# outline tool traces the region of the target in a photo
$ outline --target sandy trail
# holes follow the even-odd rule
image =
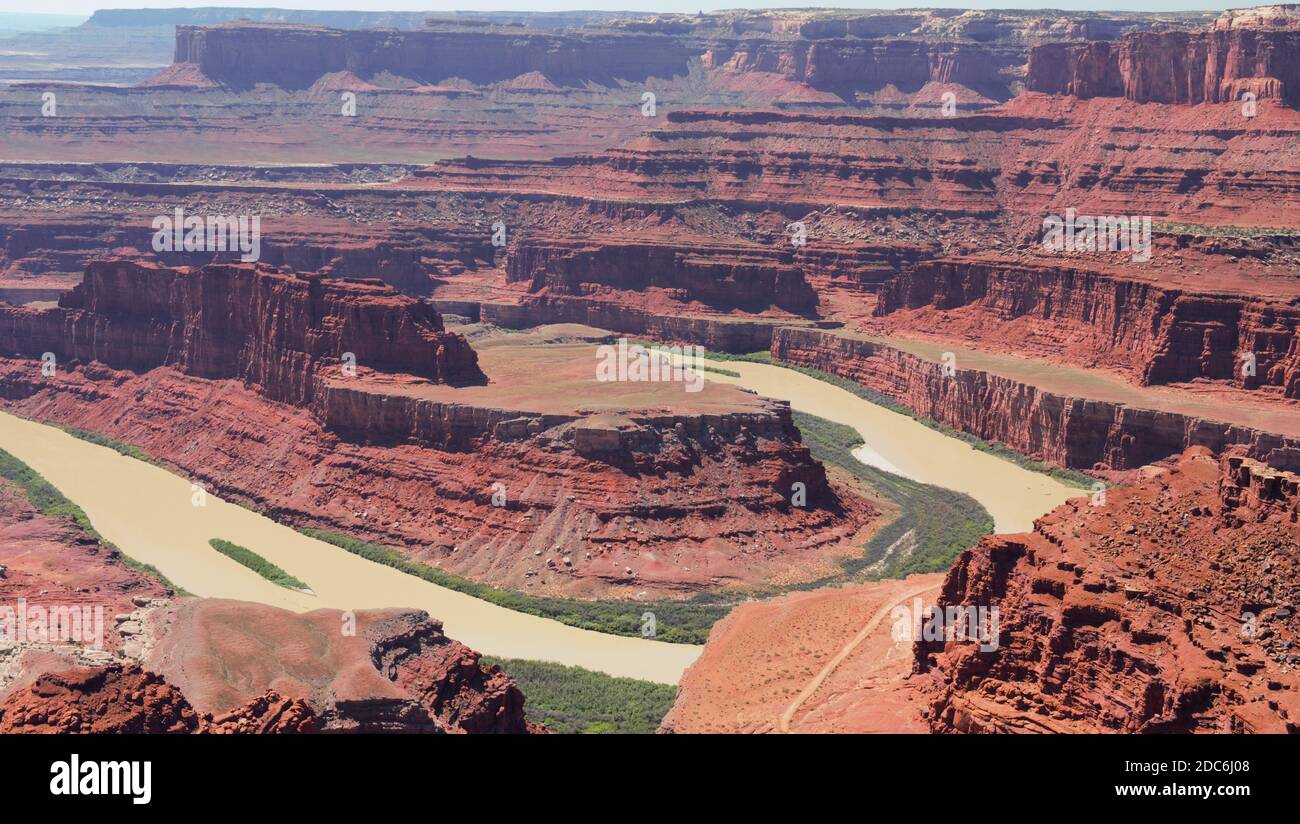
[[[857,635],[844,646],[801,691],[782,714],[779,720],[779,732],[789,733],[792,719],[799,709],[821,686],[825,681],[854,650],[877,630],[881,623],[897,605],[929,592],[933,592],[939,589],[938,585],[930,584],[912,589],[879,609]]]
[[[97,530],[132,558],[153,565],[177,585],[199,596],[255,601],[300,612],[326,607],[346,610],[388,607],[422,608],[443,621],[448,635],[488,655],[558,662],[616,675],[676,685],[686,667],[698,657],[702,648],[584,630],[500,607],[350,554],[342,549],[303,535],[253,512],[207,494],[205,506],[193,506],[191,482],[166,470],[73,437],[59,429],[0,413],[0,446],[30,466],[86,512]],[[208,546],[210,538],[223,538],[252,550],[306,583],[315,595],[277,586]]]
[[[865,463],[915,480],[965,493],[981,503],[993,518],[998,534],[1031,531],[1035,519],[1068,499],[1089,493],[979,450],[960,440],[945,435],[903,415],[871,403],[843,389],[791,369],[767,364],[730,361],[712,365],[740,373],[740,379],[707,371],[707,380],[737,384],[767,397],[790,401],[793,409],[853,427],[865,442],[865,446],[854,451],[854,456]]]

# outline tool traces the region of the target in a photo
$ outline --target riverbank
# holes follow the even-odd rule
[[[154,566],[174,584],[198,596],[255,601],[302,612],[323,607],[354,609],[400,606],[420,608],[443,621],[448,635],[482,652],[496,657],[548,661],[628,677],[675,685],[684,669],[699,655],[700,647],[598,633],[500,607],[356,556],[211,495],[198,496],[189,481],[156,466],[79,439],[59,429],[0,412],[0,446],[30,467],[83,510],[97,531],[138,562]],[[286,589],[212,550],[207,541],[218,537],[244,546],[300,579],[310,581],[314,595]]]

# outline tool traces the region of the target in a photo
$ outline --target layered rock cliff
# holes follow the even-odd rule
[[[1239,444],[1252,456],[1290,466],[1300,440],[1230,423],[1044,391],[1030,383],[977,370],[958,368],[950,377],[943,374],[939,364],[878,342],[824,331],[784,327],[775,332],[771,351],[774,358],[849,378],[905,406],[921,416],[1061,466],[1089,469],[1129,470],[1177,454],[1195,444],[1217,451]]]
[[[1216,103],[1239,100],[1247,91],[1259,99],[1279,100],[1292,107],[1300,106],[1300,30],[1230,28],[1199,32],[1142,32],[1129,34],[1117,42],[1042,45],[1031,49],[1026,80],[1029,90],[1083,97],[1122,96],[1133,101],[1178,104]]]
[[[1300,477],[1237,456],[1218,461],[1205,450],[1191,450],[1181,458],[1148,470],[1140,484],[1108,490],[1103,501],[1076,499],[1038,520],[1034,533],[989,537],[960,557],[946,578],[937,608],[980,607],[999,610],[989,645],[955,637],[917,642],[914,670],[923,676],[932,697],[927,719],[936,732],[1112,732],[1151,733],[1300,731],[1300,682],[1295,675],[1297,624],[1296,492]]]
[[[531,72],[540,72],[552,81],[577,85],[587,82],[634,81],[685,74],[690,53],[680,39],[651,34],[604,32],[565,36],[536,30],[447,26],[409,31],[386,29],[347,30],[305,25],[270,25],[234,22],[215,26],[177,25],[175,64],[196,66],[204,77],[238,90],[262,83],[295,89],[309,88],[326,73],[347,72],[365,80],[385,72],[409,82],[432,84],[458,77],[479,84],[507,80]]]
[[[276,400],[301,405],[310,404],[316,394],[316,372],[324,366],[354,366],[421,377],[435,383],[483,382],[475,355],[463,337],[444,331],[439,316],[427,304],[401,296],[379,281],[290,276],[249,265],[220,265],[185,271],[126,261],[91,263],[82,283],[61,298],[57,309],[0,307],[0,348],[11,353],[53,353],[59,360],[98,361],[113,367],[141,371],[167,365],[204,378],[237,378]]]
[[[723,246],[715,244],[693,244],[683,240],[670,242],[606,239],[578,240],[556,238],[524,237],[507,254],[507,280],[527,283],[531,293],[574,295],[598,294],[603,289],[636,293],[623,300],[658,291],[664,299],[684,304],[699,303],[711,310],[762,312],[775,308],[794,313],[813,313],[818,298],[794,260],[793,248],[785,252],[757,246]]]
[[[874,313],[888,322],[1027,354],[1124,372],[1143,385],[1209,379],[1249,390],[1272,387],[1286,398],[1300,397],[1300,313],[1292,303],[1237,294],[1191,291],[1086,269],[1038,264],[1017,264],[972,258],[925,261],[903,272],[882,290]]]
[[[1001,49],[978,43],[928,42],[924,40],[847,38],[785,41],[744,40],[738,41],[721,40],[710,43],[702,58],[705,66],[736,72],[767,72],[806,84],[811,88],[848,94],[858,91],[873,91],[888,86],[914,91],[928,83],[958,84],[1001,98],[1009,97],[1007,69],[1023,60],[1023,51],[1014,47]]]

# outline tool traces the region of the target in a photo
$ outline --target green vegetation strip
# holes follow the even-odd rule
[[[1097,479],[1080,472],[1047,464],[999,443],[989,442],[922,415],[901,403],[853,380],[812,368],[796,365],[772,358],[768,351],[738,355],[719,353],[706,353],[705,358],[721,361],[745,361],[780,366],[836,386],[862,399],[913,419],[929,428],[968,444],[973,448],[1010,462],[1027,470],[1047,475],[1067,485],[1085,489],[1092,489]]]
[[[0,449],[0,476],[20,487],[33,507],[46,516],[72,518],[83,532],[95,538],[102,545],[113,551],[127,568],[154,578],[180,595],[190,594],[171,582],[154,566],[139,562],[129,557],[97,531],[84,511],[28,465],[5,450]]]
[[[841,581],[874,580],[884,578],[901,578],[914,573],[946,571],[958,554],[994,531],[994,522],[987,510],[970,496],[948,489],[922,483],[866,465],[852,456],[852,450],[864,443],[855,429],[819,417],[795,412],[794,420],[813,456],[824,463],[838,467],[870,485],[877,493],[899,505],[899,516],[872,536],[866,545],[862,556],[840,561],[844,572]],[[800,588],[814,588],[837,582],[829,578]],[[912,540],[902,540],[910,532],[914,533]]]
[[[513,610],[555,620],[568,625],[615,635],[640,636],[644,613],[653,612],[657,628],[656,640],[674,643],[703,644],[713,624],[731,608],[715,596],[705,593],[683,601],[664,600],[641,602],[615,600],[593,601],[531,595],[476,582],[407,558],[395,550],[324,530],[301,527],[302,533],[372,561],[377,562],[443,587]]]
[[[496,663],[513,678],[525,696],[525,712],[530,721],[540,722],[556,733],[653,733],[675,700],[676,690],[674,686],[627,678],[610,676],[582,668],[529,660],[483,658],[485,664]]]
[[[74,437],[84,441],[111,449],[122,455],[155,465],[159,464],[140,448],[92,431],[70,426],[62,426],[63,431]]]
[[[209,544],[217,551],[255,572],[268,581],[287,588],[299,590],[310,589],[307,585],[284,570],[256,553],[244,547],[222,539],[209,539]]]

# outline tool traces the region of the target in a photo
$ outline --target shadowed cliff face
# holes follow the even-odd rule
[[[787,327],[776,330],[772,345],[772,356],[790,363],[811,367],[853,380],[930,419],[1058,465],[1086,469],[1131,470],[1182,452],[1190,446],[1205,446],[1217,452],[1236,445],[1253,457],[1291,467],[1300,441],[1256,428],[1186,414],[1072,396],[1045,390],[1031,383],[974,369],[958,369],[952,377],[944,377],[937,364],[885,344],[842,336],[831,332]]]
[[[564,36],[528,30],[511,31],[493,30],[346,30],[309,26],[274,26],[237,23],[213,27],[177,26],[175,63],[196,65],[209,80],[237,89],[265,83],[291,89],[308,88],[325,73],[348,72],[364,79],[386,72],[409,81],[432,84],[454,78],[482,84],[503,81],[531,72],[541,72],[553,81],[573,86],[587,82],[642,81],[650,77],[669,77],[685,74],[691,52],[681,39],[653,34],[588,34]]]
[[[597,22],[562,32],[498,26],[456,26],[434,20],[427,30],[345,29],[306,25],[274,25],[241,21],[209,26],[178,24],[174,65],[154,81],[212,82],[237,90],[263,83],[290,89],[308,88],[324,75],[346,72],[365,81],[385,74],[407,82],[434,84],[454,78],[478,84],[499,82],[535,72],[561,87],[686,75],[692,61],[733,73],[764,72],[843,96],[891,87],[912,92],[931,82],[962,85],[998,100],[1011,96],[1010,77],[1025,61],[1027,44],[1047,39],[1076,41],[1116,33],[1124,26],[1149,27],[1149,20],[1081,16],[1053,19],[995,13],[969,14],[958,20],[932,13],[819,18],[815,14],[736,12],[694,17],[676,15]]]

